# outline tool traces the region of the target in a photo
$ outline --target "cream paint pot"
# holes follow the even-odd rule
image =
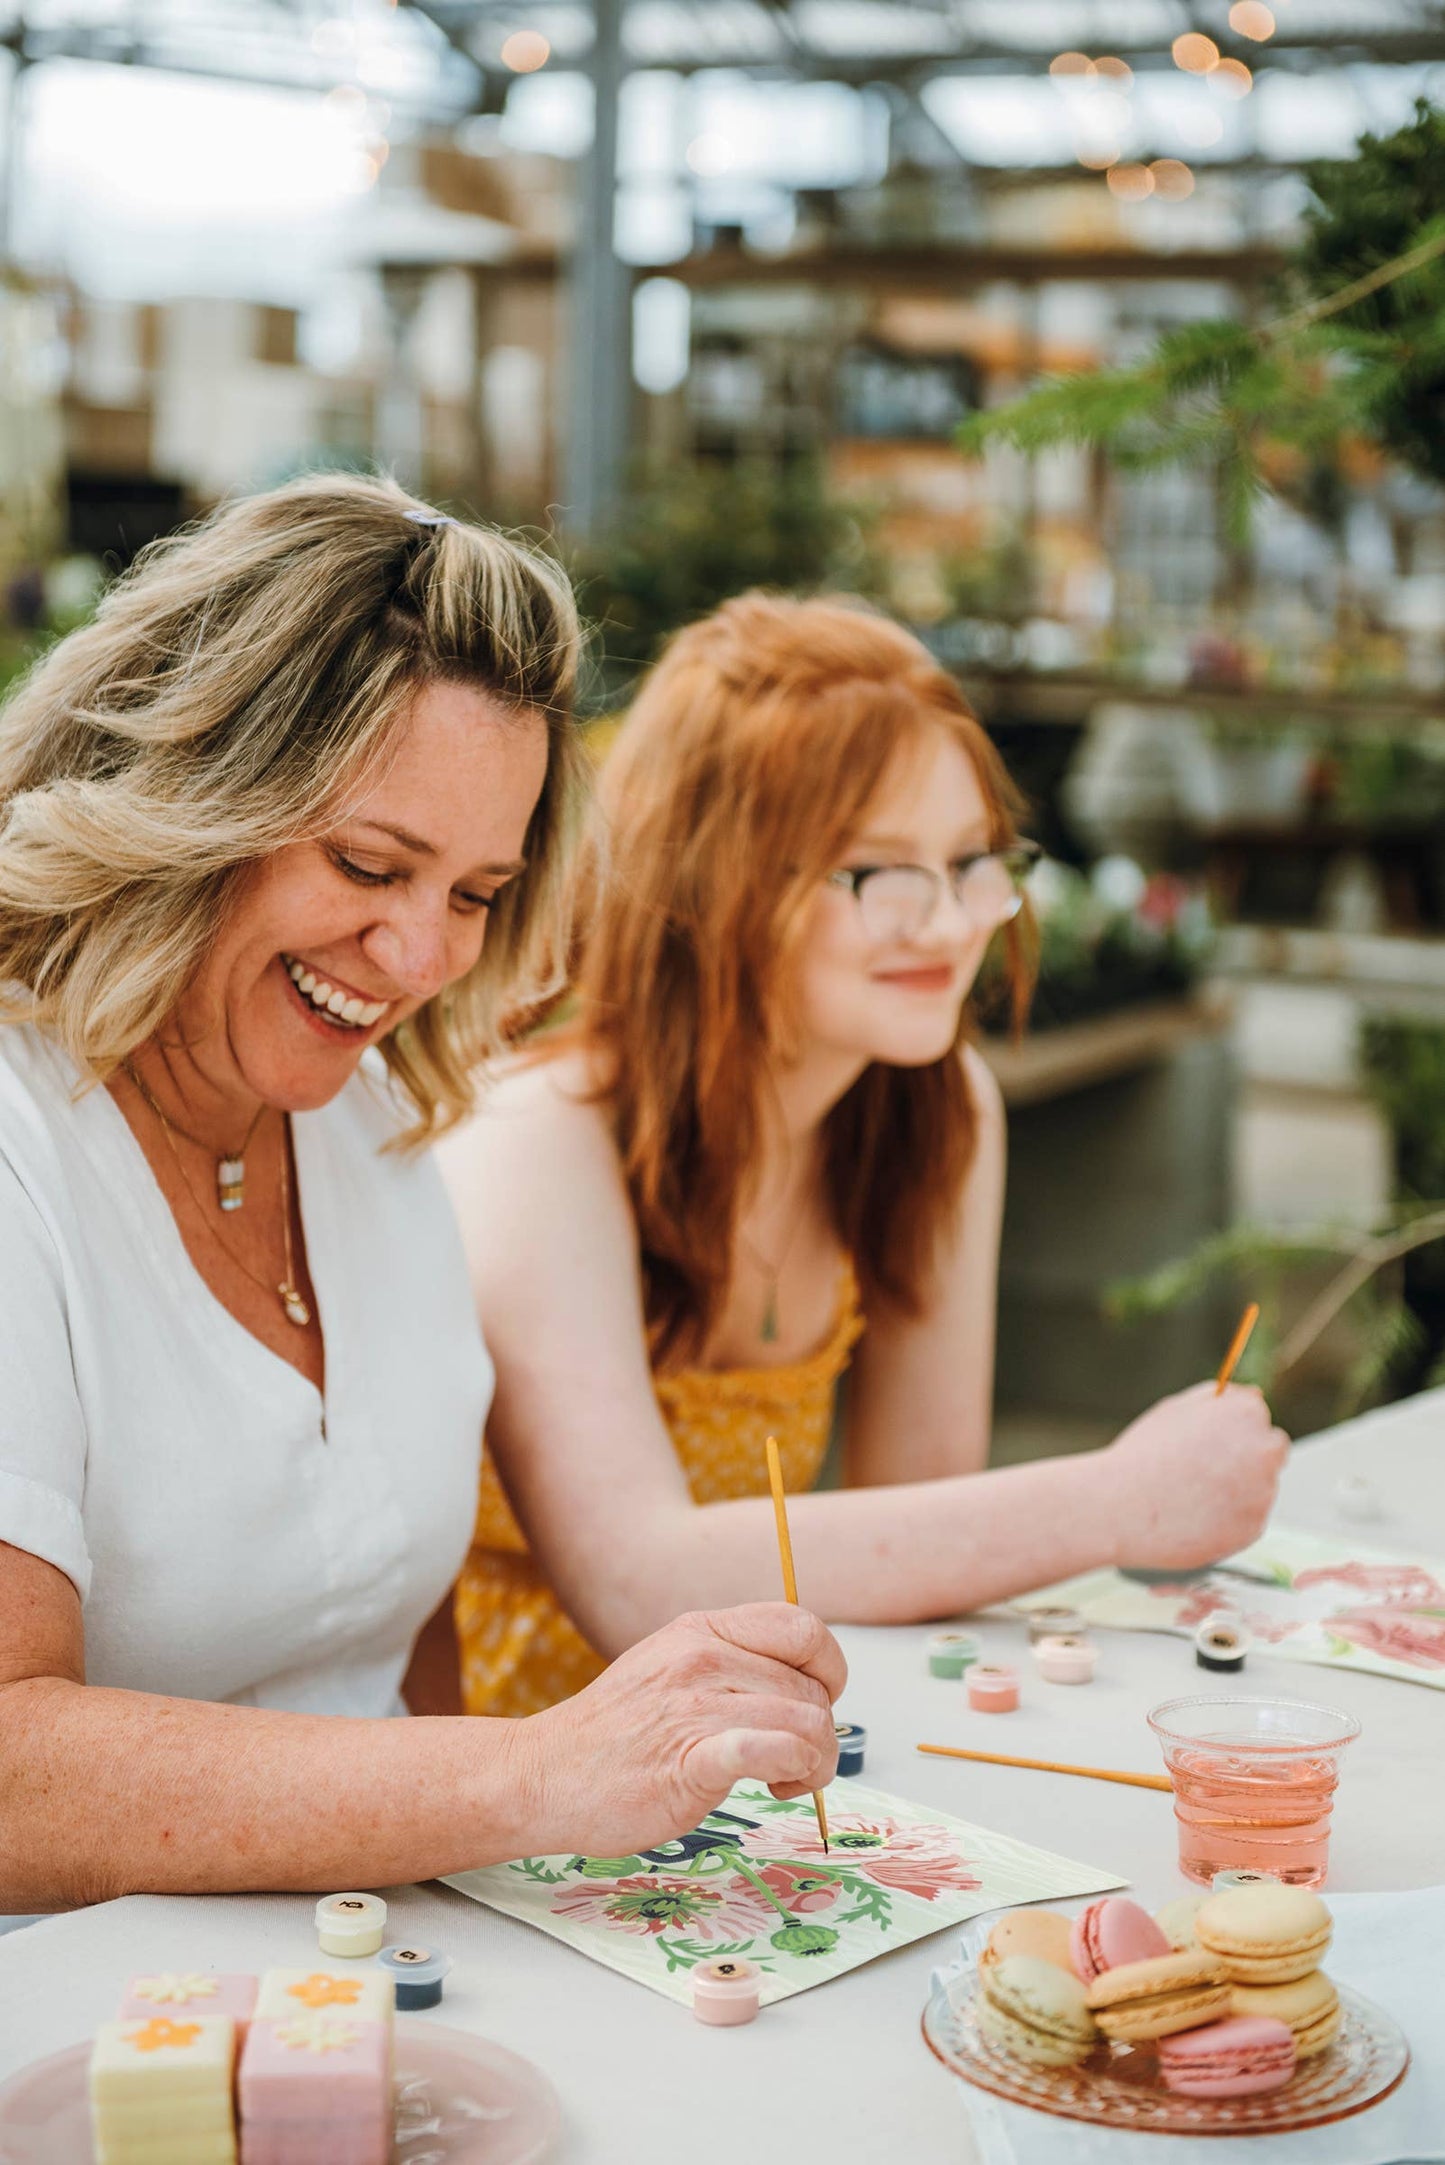
[[[691,1973],[693,2013],[696,2019],[707,2026],[724,2027],[737,2026],[751,2022],[759,2012],[762,1974],[757,1966],[738,1956],[697,1965]]]
[[[1034,1642],[1032,1650],[1040,1676],[1045,1681],[1062,1685],[1084,1684],[1092,1681],[1097,1661],[1097,1648],[1085,1638],[1070,1635],[1044,1637]]]
[[[357,1891],[324,1896],[316,1905],[315,1920],[320,1951],[329,1956],[356,1959],[377,1954],[384,1943],[388,1905],[378,1896]]]

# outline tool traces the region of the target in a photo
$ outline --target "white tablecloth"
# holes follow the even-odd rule
[[[953,2079],[935,2064],[918,2033],[931,1967],[953,1951],[952,1937],[919,1943],[773,2008],[746,2030],[709,2031],[682,2010],[520,1924],[435,1885],[390,1890],[392,1936],[443,1947],[455,1961],[440,2019],[478,2031],[536,2061],[563,2096],[570,2165],[673,2165],[681,2158],[777,2165],[830,2158],[852,2165],[969,2165],[974,2153]],[[1203,1684],[1187,1640],[1130,1634],[1104,1634],[1096,1683],[1067,1691],[1025,1683],[1025,1705],[1009,1718],[969,1715],[958,1688],[927,1676],[921,1629],[841,1631],[852,1673],[840,1711],[868,1727],[868,1782],[1127,1876],[1150,1906],[1181,1890],[1170,1798],[1159,1792],[920,1757],[913,1747],[923,1740],[1156,1771],[1158,1764],[1143,1712],[1159,1699]],[[112,2013],[123,1978],[134,1969],[250,1968],[309,1960],[315,1951],[311,1897],[131,1898],[50,1920],[0,1940],[0,2077],[79,2038]],[[1445,1694],[1360,1674],[1281,1662],[1260,1651],[1250,1657],[1247,1686],[1349,1707],[1363,1722],[1337,1797],[1330,1886],[1341,1891],[1417,1887],[1445,1880],[1438,1774],[1445,1757]],[[1280,1524],[1445,1558],[1445,1392],[1435,1392],[1297,1446],[1285,1475]],[[1333,1495],[1343,1472],[1365,1472],[1381,1492],[1387,1513],[1367,1528],[1341,1518]],[[991,1656],[1024,1661],[1023,1627],[991,1620],[978,1627]],[[1413,2038],[1416,2053],[1445,2053],[1445,2040]]]

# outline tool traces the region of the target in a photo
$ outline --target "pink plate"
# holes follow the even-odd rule
[[[402,2017],[396,2023],[396,2165],[534,2165],[553,2150],[561,2125],[560,2103],[548,2079],[529,2061],[480,2037],[419,2019]],[[90,2046],[88,2041],[31,2065],[0,2086],[0,2165],[93,2165],[86,2077]]]

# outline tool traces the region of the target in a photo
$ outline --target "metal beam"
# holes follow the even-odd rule
[[[570,378],[561,514],[568,528],[578,535],[596,533],[619,503],[625,478],[631,397],[631,275],[616,256],[614,233],[617,184],[618,107],[624,71],[622,25],[625,0],[595,0],[596,33],[591,70],[596,100],[591,147],[577,169],[578,223],[571,273]]]

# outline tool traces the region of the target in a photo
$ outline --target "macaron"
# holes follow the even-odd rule
[[[1286,2024],[1272,2019],[1235,2017],[1216,2022],[1160,2040],[1157,2060],[1164,2087],[1179,2094],[1202,2098],[1236,2098],[1282,2088],[1293,2073],[1296,2060],[1295,2038]]]
[[[1054,1963],[1027,1955],[1012,1955],[981,1971],[977,2004],[978,2027],[988,2041],[1017,2058],[1038,2066],[1059,2067],[1081,2064],[1097,2041],[1097,2030],[1080,1982]]]
[[[1204,1951],[1184,1951],[1116,1967],[1101,1974],[1087,1987],[1087,2004],[1107,2038],[1132,2043],[1153,2040],[1207,2024],[1232,2013],[1229,1983],[1223,1965]]]
[[[1154,1916],[1172,1951],[1182,1951],[1198,1947],[1194,1929],[1198,1911],[1209,1898],[1201,1893],[1179,1897],[1164,1905]]]
[[[1088,1904],[1073,1920],[1070,1943],[1073,1972],[1086,1984],[1108,1970],[1170,1954],[1171,1943],[1156,1921],[1138,1904],[1124,1897],[1108,1897]]]
[[[1263,1882],[1219,1891],[1203,1904],[1194,1923],[1198,1944],[1223,1960],[1232,1981],[1243,1984],[1283,1983],[1302,1977],[1317,1967],[1332,1938],[1331,1916],[1323,1900],[1306,1888]]]
[[[996,1921],[979,1959],[979,1970],[985,1970],[1012,1956],[1027,1956],[1052,1963],[1070,1976],[1074,1975],[1070,1952],[1071,1926],[1068,1918],[1048,1909],[1020,1908],[1009,1912]]]
[[[1321,1970],[1287,1983],[1255,1986],[1233,1985],[1231,1992],[1232,2011],[1238,2016],[1279,2021],[1289,2027],[1294,2036],[1297,2056],[1301,2061],[1323,2051],[1337,2037],[1343,2019],[1335,1986]]]

